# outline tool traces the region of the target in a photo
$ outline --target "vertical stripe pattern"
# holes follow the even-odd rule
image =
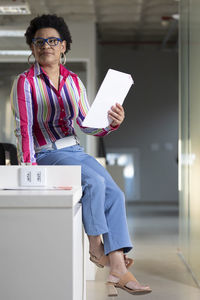
[[[36,148],[50,143],[67,136],[74,134],[73,122],[75,119],[82,131],[88,134],[99,136],[103,136],[114,129],[110,126],[104,129],[100,129],[83,127],[82,123],[89,109],[89,106],[85,88],[78,76],[61,65],[60,68],[60,86],[58,91],[56,90],[44,70],[36,62],[31,68],[18,76],[14,81],[11,93],[11,105],[14,117],[15,125],[15,134],[17,138],[17,145],[19,161],[21,163],[36,163],[35,152]]]

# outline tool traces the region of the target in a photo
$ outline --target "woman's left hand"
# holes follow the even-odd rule
[[[108,115],[113,121],[112,121],[110,125],[113,127],[119,126],[123,121],[125,117],[125,115],[123,107],[118,103],[116,103],[116,105],[111,107],[111,110],[109,110]]]

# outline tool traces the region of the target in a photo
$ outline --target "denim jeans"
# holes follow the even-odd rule
[[[115,250],[122,249],[126,253],[132,249],[131,241],[129,235],[126,217],[124,194],[116,184],[106,169],[91,156],[85,153],[83,149],[80,145],[75,145],[57,150],[43,150],[36,154],[37,164],[40,165],[81,165],[81,171],[83,194],[81,199],[83,216],[83,223],[85,231],[88,235],[102,235],[103,237],[105,255]]]

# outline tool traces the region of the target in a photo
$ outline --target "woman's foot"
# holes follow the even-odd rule
[[[99,267],[110,266],[109,257],[104,255],[104,246],[103,244],[100,236],[88,236],[89,240],[89,246],[90,260],[94,263]],[[125,255],[123,255],[125,264],[127,268],[128,268],[133,265],[134,262],[133,259],[129,258]]]
[[[149,286],[140,284],[138,281],[129,281],[125,286],[130,289],[133,290],[142,291],[146,290],[149,291],[150,289],[150,287]],[[108,282],[118,283],[121,280],[118,278],[121,277],[122,276],[127,273],[127,271],[124,273],[120,273],[122,274],[116,273],[120,275],[119,276],[119,277],[118,277],[114,276],[110,274],[109,274],[108,278]]]
[[[101,236],[88,236],[89,240],[89,246],[90,260],[95,263],[100,267],[108,266],[109,265],[109,261],[108,257],[104,255],[104,246],[101,239]]]
[[[90,247],[89,252],[89,253],[97,259],[99,260],[104,254],[104,249],[103,244],[101,244],[97,247]]]
[[[128,271],[125,264],[124,259],[123,252],[121,251],[114,251],[109,254],[110,266],[110,273],[108,277],[108,282],[114,283],[116,284],[120,281],[120,277],[123,277]],[[145,286],[139,283],[133,276],[131,281],[128,281],[125,285],[127,288],[134,291],[134,290],[144,292],[146,291],[147,293],[151,291],[150,287],[149,286]]]

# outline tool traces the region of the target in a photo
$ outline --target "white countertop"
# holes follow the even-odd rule
[[[38,189],[14,190],[6,190],[0,189],[0,208],[27,207],[27,208],[34,207],[43,207],[47,208],[58,207],[58,208],[63,207],[67,208],[75,206],[79,202],[82,195],[82,186],[73,186],[71,190],[52,190]]]

